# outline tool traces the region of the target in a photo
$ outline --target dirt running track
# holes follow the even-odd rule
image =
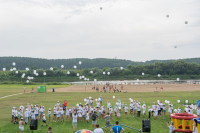
[[[157,91],[162,91],[161,86],[163,89],[163,91],[171,92],[178,91],[200,91],[200,84],[153,84],[149,85],[124,85],[123,88],[124,88],[123,91],[126,90],[128,92],[155,92],[157,87]],[[55,91],[58,92],[90,92],[95,92],[95,90],[92,90],[93,85],[73,85],[68,87],[62,88],[55,88]],[[120,89],[120,87],[121,86],[117,85],[117,88]],[[100,85],[99,87],[101,90],[102,86],[102,85]],[[50,89],[48,89],[48,91],[53,91]]]

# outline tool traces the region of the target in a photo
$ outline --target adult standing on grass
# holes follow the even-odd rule
[[[108,126],[110,125],[110,116],[108,112],[107,115],[105,117],[105,125]]]
[[[113,126],[111,130],[110,128],[110,133],[123,133],[125,130],[120,126],[118,126],[119,122],[117,121],[115,122],[116,126]]]
[[[19,123],[19,127],[20,133],[23,133],[24,129],[24,124],[23,117],[21,117]]]
[[[73,117],[72,124],[74,132],[76,131],[77,127],[77,114],[75,113],[71,116]]]
[[[101,129],[103,128],[99,128],[99,124],[96,125],[96,130],[95,128],[94,133],[103,133],[105,132]]]

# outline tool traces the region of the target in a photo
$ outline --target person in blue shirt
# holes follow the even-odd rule
[[[117,121],[115,122],[116,126],[113,126],[111,130],[110,128],[110,133],[123,133],[125,130],[120,126],[118,126],[119,122]]]

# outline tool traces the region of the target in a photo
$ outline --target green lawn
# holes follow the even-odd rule
[[[51,107],[51,110],[58,100],[62,102],[66,99],[68,100],[68,106],[72,106],[78,103],[84,103],[83,99],[90,96],[94,98],[98,98],[102,94],[103,98],[103,103],[105,106],[107,101],[111,101],[112,105],[116,102],[119,97],[122,102],[129,104],[129,98],[135,99],[141,102],[146,101],[147,106],[151,106],[152,102],[156,102],[158,100],[164,101],[167,100],[171,101],[174,105],[174,109],[179,107],[180,105],[183,109],[183,105],[176,103],[179,98],[182,102],[188,98],[189,102],[195,103],[199,98],[200,91],[196,92],[177,92],[169,93],[171,92],[156,93],[150,92],[146,93],[98,93],[94,92],[88,93],[90,92],[84,93],[75,93],[71,92],[61,93],[55,92],[57,93],[26,93],[26,94],[9,97],[0,100],[0,133],[19,133],[18,126],[19,125],[15,125],[10,122],[11,118],[11,110],[13,106],[19,107],[21,104],[26,105],[27,103],[36,104],[43,104],[46,110],[44,114],[47,114],[47,109]],[[126,118],[123,112],[120,119],[118,119],[115,116],[111,121],[112,124],[117,120],[122,124],[138,129],[141,129],[142,125],[142,121],[143,117],[139,118],[135,117],[134,119],[131,114]],[[151,127],[152,133],[167,133],[168,131],[166,124],[170,119],[167,113],[167,117],[164,121],[161,117],[156,120],[151,119]],[[65,121],[66,122],[52,123],[48,124],[53,128],[54,133],[73,133],[72,124],[71,120]],[[0,95],[3,96],[2,91],[4,94],[12,94],[23,91],[23,85],[8,85],[7,87],[4,85],[0,85]],[[80,120],[78,123],[78,129],[84,129],[84,128],[93,130],[91,120],[89,124]],[[39,122],[39,126],[37,131],[33,131],[36,133],[46,133],[48,127],[41,127]],[[103,127],[105,123],[104,120],[97,120],[101,127]],[[29,125],[25,125],[25,133],[31,132],[29,129]],[[129,132],[132,133],[136,132],[125,127],[127,133]],[[59,86],[53,85],[55,86],[48,86],[49,88],[56,87],[63,87]],[[25,86],[30,89],[33,86]],[[104,133],[109,133],[106,129]],[[113,95],[117,98],[112,99]]]

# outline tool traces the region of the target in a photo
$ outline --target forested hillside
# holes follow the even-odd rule
[[[15,62],[16,64],[16,68],[20,70],[24,70],[27,67],[34,69],[48,69],[51,67],[55,67],[60,68],[61,65],[65,65],[64,69],[68,69],[73,68],[74,64],[75,65],[79,68],[103,68],[107,67],[111,68],[118,67],[127,67],[127,65],[141,65],[154,64],[160,62],[164,62],[175,61],[173,60],[154,60],[143,62],[135,62],[130,60],[116,59],[97,58],[97,59],[78,58],[72,59],[46,59],[38,58],[20,57],[0,57],[0,69],[5,68],[10,69],[12,66],[12,62]],[[200,64],[200,58],[192,58],[190,59],[183,59],[187,62],[191,63],[195,63]],[[80,66],[78,63],[80,60],[82,63]]]

